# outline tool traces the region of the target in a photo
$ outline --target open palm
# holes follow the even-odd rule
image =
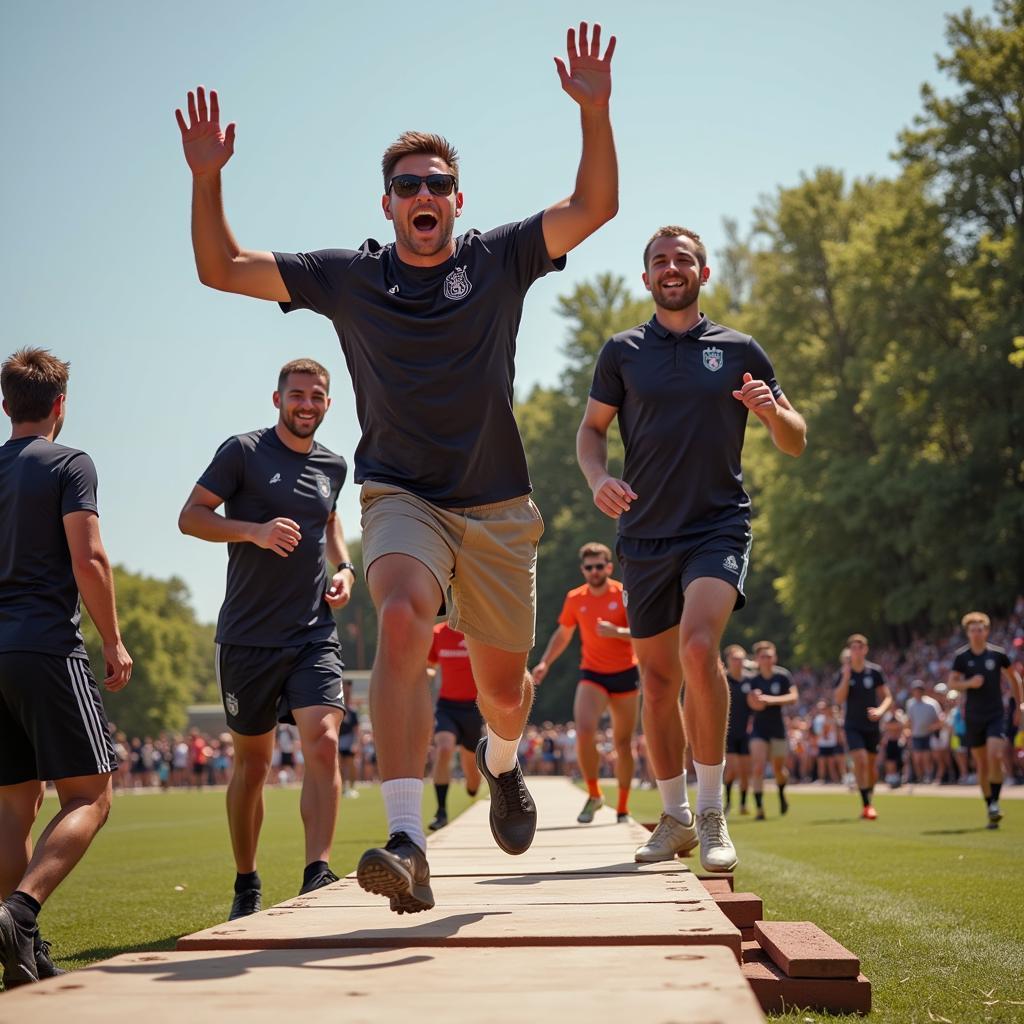
[[[563,89],[581,106],[603,107],[608,105],[611,91],[611,61],[616,42],[614,35],[610,39],[604,57],[600,56],[601,26],[596,23],[588,41],[588,24],[582,21],[579,28],[578,47],[576,29],[570,28],[567,33],[567,64],[559,57],[554,58]]]
[[[209,96],[209,108],[203,86],[198,86],[195,93],[188,92],[188,110],[189,120],[187,124],[180,108],[174,112],[181,132],[183,148],[186,160],[193,174],[206,174],[218,172],[228,161],[234,152],[235,134],[235,124],[231,122],[223,133],[220,127],[219,102],[217,92],[211,89]]]

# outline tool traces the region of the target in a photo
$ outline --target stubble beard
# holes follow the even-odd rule
[[[699,282],[676,297],[668,297],[660,285],[656,285],[652,290],[653,297],[657,306],[668,311],[677,311],[684,310],[698,302],[701,286]]]

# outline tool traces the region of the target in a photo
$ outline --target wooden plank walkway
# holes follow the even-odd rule
[[[487,823],[489,804],[482,800],[430,840],[429,856],[437,905],[433,911],[409,916],[392,915],[385,900],[364,893],[351,876],[331,886],[238,921],[218,925],[182,938],[176,952],[126,954],[68,976],[0,995],[0,1022],[108,1021],[111,1012],[144,1014],[147,1024],[223,1018],[278,1022],[290,1012],[306,1021],[375,1021],[405,1013],[422,1022],[520,1022],[534,1015],[553,1014],[565,1024],[637,1013],[652,1024],[746,1024],[764,1019],[739,965],[741,935],[683,861],[637,866],[631,855],[650,833],[635,823],[617,824],[612,810],[604,809],[589,827],[574,823],[583,797],[562,779],[530,779],[530,787],[539,808],[540,826],[533,848],[521,857],[508,857],[494,846]]]

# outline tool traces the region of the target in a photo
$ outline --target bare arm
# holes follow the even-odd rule
[[[242,249],[235,239],[224,215],[221,184],[221,170],[234,152],[235,126],[232,122],[222,133],[219,118],[219,100],[215,90],[211,90],[208,107],[204,88],[200,85],[194,93],[188,93],[188,123],[180,109],[175,111],[186,160],[193,174],[192,205],[192,239],[198,276],[203,284],[221,290],[274,301],[289,301],[290,297],[272,252]]]
[[[580,24],[578,48],[576,31],[570,27],[567,34],[567,65],[559,58],[554,58],[562,87],[581,107],[582,151],[575,188],[571,196],[548,208],[544,213],[542,225],[548,255],[553,259],[566,255],[618,212],[618,176],[617,161],[608,107],[611,89],[610,63],[615,47],[615,36],[611,37],[604,58],[600,56],[601,26],[595,24],[589,41],[586,22]]]
[[[180,532],[211,542],[252,543],[286,558],[302,539],[298,524],[291,520],[279,517],[262,524],[252,523],[229,519],[215,511],[223,502],[219,496],[197,483],[179,515],[178,524]]]
[[[606,638],[613,638],[625,640],[630,640],[632,635],[628,627],[620,627],[609,621],[602,619],[597,619],[596,631],[599,636]]]
[[[764,423],[769,430],[774,444],[781,451],[797,458],[805,450],[807,429],[804,419],[792,406],[784,394],[776,398],[766,382],[754,379],[751,373],[744,373],[742,388],[733,391],[733,397],[740,401]]]
[[[536,665],[531,674],[534,682],[539,684],[547,674],[550,666],[565,650],[570,642],[575,631],[575,627],[569,627],[559,624],[549,641],[540,661]]]
[[[328,520],[326,531],[326,554],[328,562],[336,566],[350,561],[349,553],[344,538],[341,520],[336,512],[332,512]],[[342,608],[350,601],[355,579],[354,571],[346,567],[334,573],[324,599],[331,608]]]
[[[112,571],[100,534],[99,519],[95,512],[83,510],[69,513],[63,517],[63,524],[70,554],[73,574],[81,597],[102,639],[106,674],[102,684],[111,692],[123,689],[131,677],[132,659],[123,645],[119,629]]]
[[[869,708],[867,712],[869,717],[873,721],[877,721],[881,719],[893,704],[893,695],[886,684],[878,688],[883,698],[880,704],[874,708]]]
[[[1014,668],[1010,667],[1002,670],[1003,677],[1009,682],[1012,692],[1019,708],[1024,702],[1024,682]]]
[[[842,670],[839,683],[834,689],[833,698],[834,703],[838,705],[845,704],[848,698],[851,677],[851,673],[849,664],[844,664]]]
[[[590,398],[577,434],[577,455],[578,463],[592,491],[595,505],[605,514],[614,519],[629,510],[631,502],[638,497],[628,484],[611,476],[607,468],[607,431],[612,421],[618,413],[618,409]]]
[[[762,704],[766,707],[781,706],[791,705],[796,703],[798,699],[798,692],[796,687],[792,686],[786,693],[776,696],[766,695],[762,694],[761,699]]]

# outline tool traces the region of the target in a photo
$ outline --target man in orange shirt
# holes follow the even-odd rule
[[[567,647],[577,626],[581,632],[581,670],[574,703],[577,759],[588,788],[588,798],[577,820],[588,824],[605,802],[598,782],[599,758],[596,746],[596,731],[605,711],[610,710],[616,754],[616,774],[619,788],[617,812],[620,822],[628,817],[628,797],[634,770],[632,739],[637,723],[639,682],[637,659],[631,643],[624,604],[622,583],[611,579],[612,561],[610,548],[592,541],[580,549],[581,570],[587,583],[568,592],[559,620],[559,625],[532,674],[534,683],[541,684],[551,664]]]
[[[476,795],[481,781],[475,753],[483,732],[483,719],[477,704],[477,686],[473,675],[465,635],[443,622],[434,626],[432,644],[428,659],[428,666],[441,669],[441,683],[435,710],[435,727],[434,736],[436,755],[433,778],[438,804],[436,816],[428,826],[431,831],[437,831],[448,823],[446,801],[451,775],[450,769],[452,752],[458,744],[468,794],[472,797]]]

